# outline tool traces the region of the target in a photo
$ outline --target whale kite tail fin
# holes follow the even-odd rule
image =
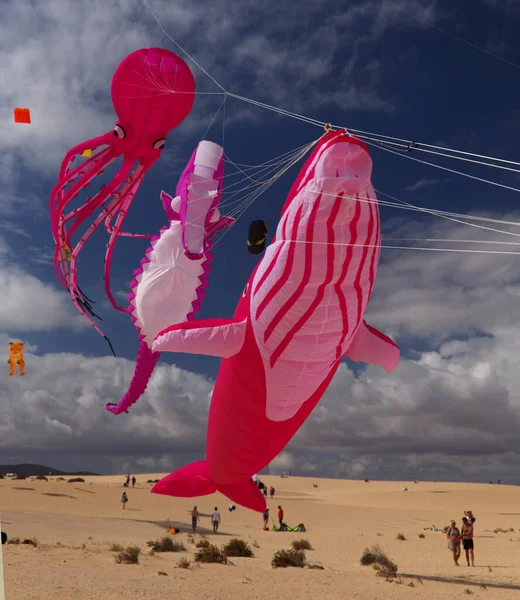
[[[118,404],[112,403],[106,403],[106,409],[110,412],[117,415],[123,412],[128,412],[128,408],[136,402],[145,391],[160,356],[160,352],[153,352],[145,342],[141,342],[139,348],[133,377],[128,390]]]
[[[151,492],[157,494],[181,497],[198,497],[212,494],[218,491],[235,503],[258,512],[264,512],[266,507],[266,501],[262,493],[251,478],[238,484],[224,485],[218,485],[210,478],[206,461],[197,461],[183,467],[167,476],[154,485]]]

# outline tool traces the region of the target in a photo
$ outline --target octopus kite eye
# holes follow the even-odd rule
[[[249,286],[249,283],[247,283],[243,291],[242,296],[243,297],[245,297],[247,294]]]
[[[115,137],[120,138],[118,139],[123,139],[126,137],[126,133],[124,129],[121,125],[117,124],[115,125],[113,132]]]
[[[161,150],[163,149],[165,144],[166,140],[165,138],[161,138],[157,140],[152,144],[152,145],[154,149]]]

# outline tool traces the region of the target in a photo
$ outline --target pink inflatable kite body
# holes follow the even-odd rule
[[[110,290],[110,265],[115,243],[120,235],[134,237],[152,237],[147,235],[129,234],[121,231],[124,220],[140,184],[146,173],[159,157],[165,144],[167,133],[182,122],[191,110],[195,95],[195,81],[186,63],[172,52],[158,48],[138,50],[127,56],[119,65],[112,79],[111,97],[118,120],[112,131],[79,144],[67,152],[61,166],[58,182],[52,191],[50,201],[50,212],[53,237],[56,245],[54,263],[58,278],[69,291],[77,308],[100,334],[104,335],[87,314],[94,316],[87,299],[78,287],[76,265],[79,253],[94,231],[104,223],[110,236],[105,259],[105,291],[112,305],[123,313],[127,310],[117,305]],[[68,204],[119,156],[123,156],[123,163],[110,182],[78,208],[66,212]],[[99,209],[99,213],[74,246],[71,237],[79,226]],[[79,155],[91,157],[73,169],[72,163]]]
[[[105,407],[115,415],[126,411],[144,392],[161,353],[150,350],[153,340],[160,331],[172,325],[194,319],[204,297],[210,271],[212,242],[210,238],[216,232],[232,224],[235,219],[221,216],[218,207],[222,191],[224,168],[223,149],[217,144],[207,141],[201,141],[178,181],[175,199],[163,191],[161,199],[170,223],[169,227],[162,228],[159,235],[152,239],[151,244],[134,275],[129,298],[131,319],[137,330],[140,343],[134,375],[128,391],[118,404],[110,403]]]
[[[366,146],[357,139],[337,131],[325,134],[302,169],[288,196],[274,239],[246,285],[233,318],[195,321],[170,327],[157,336],[152,346],[154,350],[207,354],[223,357],[212,398],[208,424],[206,461],[195,462],[169,475],[154,486],[151,492],[182,497],[199,496],[219,491],[236,503],[258,511],[264,511],[266,501],[251,478],[277,456],[300,428],[325,392],[343,357],[379,365],[391,372],[399,363],[399,349],[393,341],[365,323],[363,319],[373,287],[380,253],[380,229],[377,199],[370,180],[372,163]]]

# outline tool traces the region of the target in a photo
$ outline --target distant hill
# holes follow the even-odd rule
[[[5,475],[8,473],[14,473],[18,475],[28,477],[42,475],[49,476],[47,475],[56,476],[75,475],[94,476],[99,474],[87,471],[69,472],[65,472],[45,466],[37,464],[29,464],[7,465],[0,465],[0,475]]]

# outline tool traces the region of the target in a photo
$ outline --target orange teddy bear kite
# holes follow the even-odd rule
[[[10,366],[9,376],[13,376],[17,365],[19,366],[20,376],[24,376],[24,372],[25,364],[23,356],[24,348],[24,344],[20,342],[9,342],[9,354],[7,362]]]

